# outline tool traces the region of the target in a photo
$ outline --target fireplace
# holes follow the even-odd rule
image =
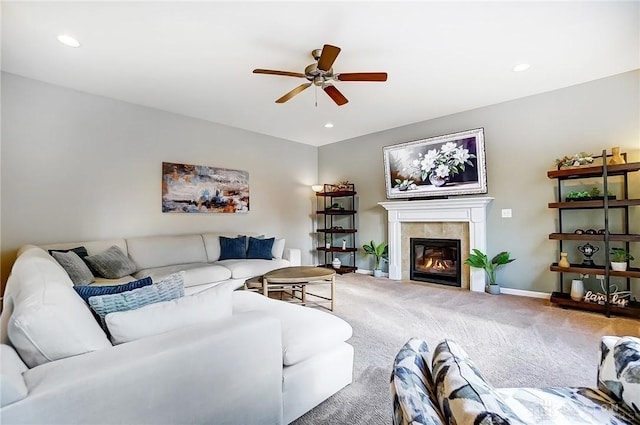
[[[461,287],[461,243],[460,239],[441,239],[419,238],[410,238],[411,253],[410,260],[410,279],[420,281],[443,284],[452,286]]]
[[[450,224],[462,223],[468,226],[468,234],[461,237],[464,256],[476,249],[486,252],[487,218],[486,208],[494,198],[488,197],[470,197],[458,198],[452,197],[444,200],[435,199],[423,200],[380,202],[379,204],[388,211],[388,249],[389,279],[395,280],[410,279],[409,266],[410,237],[428,237],[432,234],[423,232],[410,235],[402,230],[407,225],[434,224],[441,223],[443,231],[433,237],[447,237],[452,234],[445,228]],[[475,268],[463,267],[462,278],[462,287],[466,287],[465,277],[468,273],[468,286],[471,291],[484,292],[486,278],[484,270]]]

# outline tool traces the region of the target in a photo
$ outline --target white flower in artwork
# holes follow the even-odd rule
[[[437,176],[443,178],[448,177],[449,175],[449,168],[448,166],[444,164],[440,164],[435,170]]]
[[[452,152],[458,148],[456,144],[452,142],[447,142],[449,143],[445,143],[442,147],[441,150],[443,154],[447,154],[451,152]]]
[[[435,168],[436,164],[435,163],[435,159],[433,159],[425,157],[420,163],[421,168],[424,170],[429,170]]]
[[[469,160],[470,157],[468,149],[458,148],[454,152],[453,156],[455,160],[457,165],[464,163]]]

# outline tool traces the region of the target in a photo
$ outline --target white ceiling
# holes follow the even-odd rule
[[[190,2],[174,1],[152,2],[53,2],[3,1],[2,6],[2,69],[8,72],[83,91],[316,146],[584,82],[640,68],[640,2],[593,1],[547,2],[309,2]],[[333,67],[335,72],[388,71],[387,83],[335,82],[350,103],[338,108],[322,90],[317,91],[317,108],[313,86],[283,105],[273,101],[306,80],[287,77],[251,74],[254,67],[300,72],[313,61],[309,52],[327,43],[343,48]],[[83,45],[76,50],[59,44],[55,37],[62,32],[76,37]],[[528,71],[517,73],[511,67],[525,61],[532,65]],[[336,125],[331,130],[323,127],[329,120]]]

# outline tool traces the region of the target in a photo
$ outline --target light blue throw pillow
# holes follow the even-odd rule
[[[163,301],[169,301],[184,296],[184,273],[180,272],[167,277],[154,284],[129,291],[113,294],[109,294],[89,297],[88,301],[91,308],[99,317],[101,326],[107,331],[105,320],[106,315],[110,313],[135,309],[142,307],[146,305]]]

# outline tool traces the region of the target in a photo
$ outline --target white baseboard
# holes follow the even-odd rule
[[[358,273],[368,275],[373,275],[373,271],[365,269],[361,269],[359,267],[356,271],[356,273]],[[384,277],[388,278],[389,274],[386,272],[382,272],[382,276],[380,277]]]
[[[535,298],[545,299],[549,299],[551,294],[542,292],[524,290],[508,288],[501,287],[500,290],[501,293],[504,294],[520,296]]]
[[[527,297],[543,299],[550,299],[551,294],[542,292],[524,290],[516,289],[501,287],[500,289],[502,294],[506,294],[511,295]],[[356,273],[367,275],[373,275],[373,271],[365,269],[357,268]],[[383,277],[388,277],[388,273],[383,272]]]

